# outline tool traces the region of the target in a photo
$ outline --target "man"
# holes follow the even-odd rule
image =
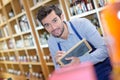
[[[73,46],[80,41],[80,40],[85,39],[89,42],[93,49],[94,50],[90,53],[86,55],[84,55],[80,57],[74,57],[74,56],[66,58],[66,60],[72,60],[70,61],[72,62],[67,65],[71,66],[75,64],[84,62],[88,61],[92,62],[95,66],[95,69],[97,74],[98,80],[109,80],[109,76],[111,71],[111,68],[110,61],[109,61],[107,49],[105,43],[100,35],[93,24],[87,19],[83,18],[79,18],[71,19],[73,20],[69,21],[70,22],[64,21],[64,15],[63,15],[61,10],[57,7],[53,5],[50,6],[42,6],[38,12],[37,17],[38,19],[44,27],[51,35],[48,41],[48,43],[52,58],[56,69],[61,67],[58,63],[58,58],[60,57]]]

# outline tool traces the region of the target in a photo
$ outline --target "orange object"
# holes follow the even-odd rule
[[[111,59],[113,67],[113,75],[110,77],[113,77],[113,80],[120,80],[120,1],[116,0],[110,0],[111,2],[111,3],[107,5],[103,11],[101,12],[101,16],[103,27],[105,31],[103,32],[105,32],[105,36],[107,39],[108,44],[109,52]]]
[[[111,58],[114,64],[115,63],[120,63],[120,2],[118,2],[110,4],[105,7],[105,10],[102,11],[101,15],[104,31],[105,29],[105,36],[107,36],[107,39],[110,51]]]

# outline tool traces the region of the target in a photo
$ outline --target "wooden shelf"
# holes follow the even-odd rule
[[[0,29],[1,27],[2,26],[6,24],[8,23],[6,22],[2,22],[4,23],[0,24]]]
[[[7,36],[9,37],[4,37],[0,39],[0,41],[6,40],[11,38],[11,36]]]
[[[49,66],[54,66],[53,62],[50,62],[46,64]]]
[[[5,63],[3,62],[5,61],[0,61],[1,64]]]
[[[16,18],[22,17],[21,16],[26,14],[26,12],[24,10],[23,12],[18,14],[17,16],[16,14]]]
[[[32,11],[41,6],[42,5],[46,4],[51,1],[53,0],[45,0],[45,1],[37,3],[36,5],[29,9]]]
[[[46,45],[41,45],[41,48],[48,48],[48,44],[44,44]]]
[[[21,34],[22,32],[19,33],[11,35],[14,37],[21,36]]]
[[[37,49],[35,48],[37,47],[32,46],[34,47],[26,47],[27,50]]]
[[[8,22],[10,22],[16,19],[16,17],[13,17],[9,19]]]
[[[42,26],[38,27],[37,26],[36,30],[41,30],[45,28]]]
[[[11,1],[12,0],[2,0],[3,4],[3,6],[4,6],[8,5]]]
[[[21,32],[22,35],[26,34],[31,33],[31,30],[28,30],[24,32]]]
[[[85,13],[78,14],[74,16],[71,16],[70,19],[79,17],[83,17],[96,13],[96,10],[90,10],[92,11],[83,12]]]
[[[41,65],[41,63],[39,62],[20,62],[21,64],[28,65]]]
[[[24,76],[20,76],[11,74],[4,72],[0,72],[1,76],[0,74],[0,77],[6,79],[11,78],[15,80],[26,80]]]
[[[14,49],[9,49],[5,50],[1,50],[0,52],[11,52],[16,50]]]
[[[15,61],[4,61],[5,64],[19,64],[19,62]]]
[[[16,51],[20,51],[25,50],[24,46],[23,48],[16,48]]]

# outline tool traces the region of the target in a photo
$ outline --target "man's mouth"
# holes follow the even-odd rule
[[[58,34],[59,32],[59,28],[56,29],[51,32],[54,34]]]

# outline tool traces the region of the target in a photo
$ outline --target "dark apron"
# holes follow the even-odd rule
[[[112,69],[111,63],[109,57],[108,57],[102,62],[100,62],[94,65],[95,70],[96,74],[98,80],[110,80],[110,76]],[[71,27],[79,39],[82,40],[82,38],[75,28],[74,27],[72,23],[70,22]],[[89,42],[88,42],[92,48],[92,51],[90,53],[96,50],[96,48]],[[63,50],[62,49],[60,45],[60,43],[58,43],[58,46],[59,50]]]

